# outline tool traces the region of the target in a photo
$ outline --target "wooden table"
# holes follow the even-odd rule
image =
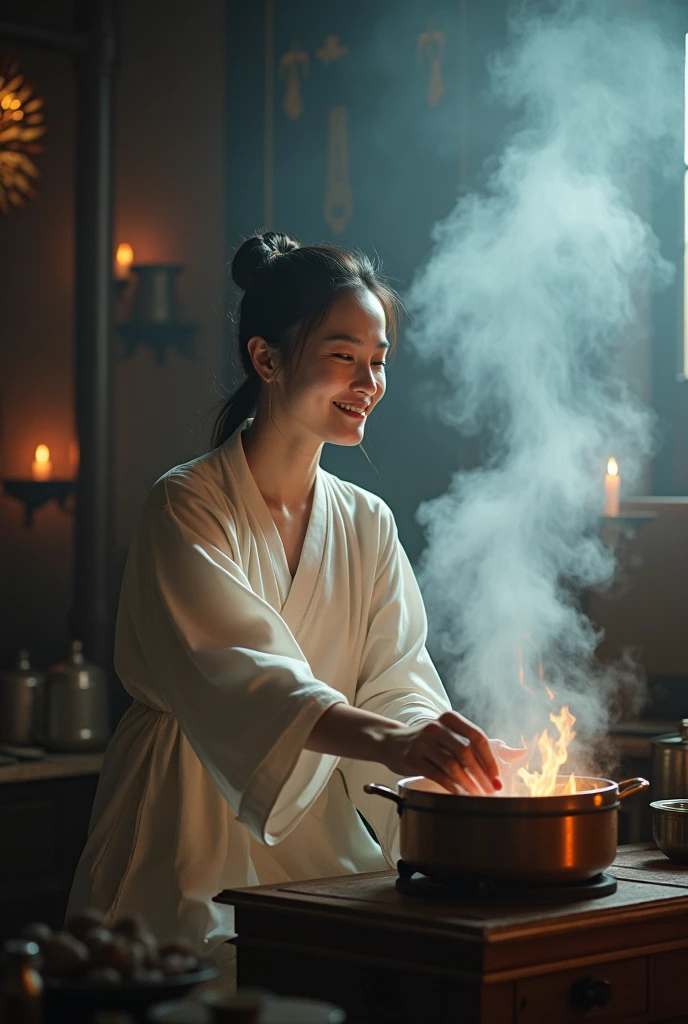
[[[333,1001],[347,1009],[349,1024],[563,1024],[590,1019],[638,1024],[688,1020],[688,870],[671,864],[652,844],[621,847],[610,873],[618,880],[618,892],[605,898],[555,906],[499,905],[430,901],[396,892],[394,871],[227,891],[216,899],[235,905],[240,986],[264,986],[284,994],[304,994]],[[578,1005],[600,1002],[585,1011],[574,1007]]]

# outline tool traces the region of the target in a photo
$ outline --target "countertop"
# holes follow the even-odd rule
[[[0,783],[27,781],[83,775],[99,774],[102,766],[103,758],[103,752],[78,754],[48,754],[43,760],[31,761],[19,761],[14,764],[0,766]]]

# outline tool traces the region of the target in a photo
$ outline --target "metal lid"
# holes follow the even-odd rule
[[[88,661],[83,652],[83,643],[79,640],[75,639],[70,642],[70,651],[68,657],[63,661],[52,665],[47,671],[49,681],[64,680],[78,680],[81,684],[88,680],[99,682],[104,682],[106,677],[104,670],[99,666]]]
[[[688,718],[685,718],[680,721],[678,735],[674,734],[669,734],[661,736],[655,737],[652,742],[654,746],[671,746],[675,747],[688,748]]]

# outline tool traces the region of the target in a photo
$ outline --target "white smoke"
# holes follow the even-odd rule
[[[434,228],[432,255],[413,283],[407,302],[412,316],[411,342],[419,355],[442,369],[443,393],[433,384],[433,404],[445,421],[463,432],[487,431],[490,453],[479,470],[456,473],[447,493],[422,505],[417,514],[426,531],[427,543],[419,575],[428,608],[432,646],[457,705],[492,733],[513,741],[546,725],[549,711],[569,702],[583,736],[603,730],[620,674],[596,666],[594,655],[599,638],[578,604],[581,590],[610,582],[615,562],[599,536],[606,458],[615,455],[627,487],[652,447],[652,417],[614,372],[619,348],[635,340],[637,296],[670,280],[673,270],[660,255],[657,238],[634,208],[633,195],[648,166],[680,166],[681,37],[654,21],[608,13],[609,5],[595,1],[519,11],[510,24],[510,45],[490,62],[493,95],[521,116],[482,193],[461,197],[452,213]],[[540,661],[557,700],[553,706],[537,673]],[[522,651],[524,680],[532,695],[518,685],[518,651]]]

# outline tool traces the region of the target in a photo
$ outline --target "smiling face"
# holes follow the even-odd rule
[[[327,442],[340,445],[356,445],[363,439],[366,421],[386,391],[385,362],[388,347],[385,313],[380,300],[367,289],[346,292],[336,299],[326,320],[305,342],[303,349],[294,359],[289,370],[278,374],[275,383],[268,386],[275,389],[272,405],[274,422],[282,429],[283,424],[318,443]]]

